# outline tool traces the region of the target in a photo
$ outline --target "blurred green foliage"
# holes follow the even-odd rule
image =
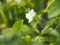
[[[0,45],[60,45],[60,0],[0,0]],[[30,11],[32,8],[36,13],[36,15],[30,23],[27,22],[29,21],[26,17],[26,13]]]

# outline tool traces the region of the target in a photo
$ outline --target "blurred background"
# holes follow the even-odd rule
[[[59,6],[60,2],[59,0],[0,0],[0,45],[60,45],[60,4]],[[26,17],[26,12],[27,14],[30,10],[31,12],[31,8],[32,9],[35,11],[36,15],[30,23],[27,22],[29,21]]]

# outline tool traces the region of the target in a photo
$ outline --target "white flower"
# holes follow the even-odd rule
[[[27,13],[26,14],[26,18],[28,19],[28,23],[30,23],[33,19],[36,14],[36,12],[32,9]]]

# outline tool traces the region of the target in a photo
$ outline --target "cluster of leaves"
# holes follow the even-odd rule
[[[0,45],[60,45],[60,0],[37,0],[39,1],[35,0],[1,0],[0,3],[0,30],[1,28],[0,33]],[[36,15],[33,20],[29,23],[28,22],[28,21],[25,16],[26,16],[26,14],[30,9],[34,9],[36,13]]]

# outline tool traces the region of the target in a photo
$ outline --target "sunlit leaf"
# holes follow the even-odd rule
[[[60,0],[55,0],[50,6],[48,10],[48,17],[49,19],[59,16],[60,12],[60,7],[59,3],[60,5]]]

